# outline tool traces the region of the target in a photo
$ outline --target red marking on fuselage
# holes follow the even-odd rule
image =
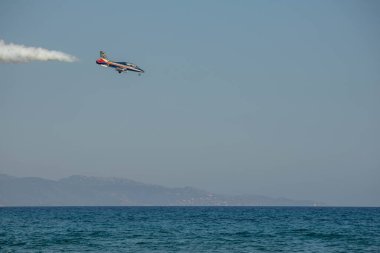
[[[96,60],[96,63],[99,64],[105,64],[108,62],[106,61],[102,58],[100,58]]]

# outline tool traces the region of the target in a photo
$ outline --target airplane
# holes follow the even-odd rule
[[[125,62],[116,62],[109,60],[108,59],[106,55],[103,51],[100,51],[100,58],[96,60],[96,63],[104,67],[110,67],[115,68],[116,72],[117,70],[119,74],[123,72],[129,71],[138,72],[139,74],[144,73],[144,70],[143,70],[136,65],[131,63]]]

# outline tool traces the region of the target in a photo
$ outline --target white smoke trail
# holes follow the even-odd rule
[[[54,61],[73,62],[78,60],[76,57],[62,52],[49,50],[42,48],[31,47],[27,47],[23,45],[19,45],[11,43],[7,44],[2,40],[0,40],[0,63],[25,63],[33,61]]]

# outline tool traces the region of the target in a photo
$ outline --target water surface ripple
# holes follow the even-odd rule
[[[0,211],[0,252],[325,252],[380,252],[380,208],[349,208],[275,207],[2,207]]]

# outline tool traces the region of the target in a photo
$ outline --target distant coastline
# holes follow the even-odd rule
[[[278,198],[256,195],[244,195],[232,196],[213,193],[190,187],[172,188],[156,185],[147,184],[123,178],[90,177],[77,175],[68,177],[58,180],[52,180],[36,177],[16,177],[5,174],[0,174],[0,206],[23,206],[27,207],[34,206],[143,206],[306,206],[313,207],[326,206],[322,203],[310,200],[296,200],[285,198]]]

